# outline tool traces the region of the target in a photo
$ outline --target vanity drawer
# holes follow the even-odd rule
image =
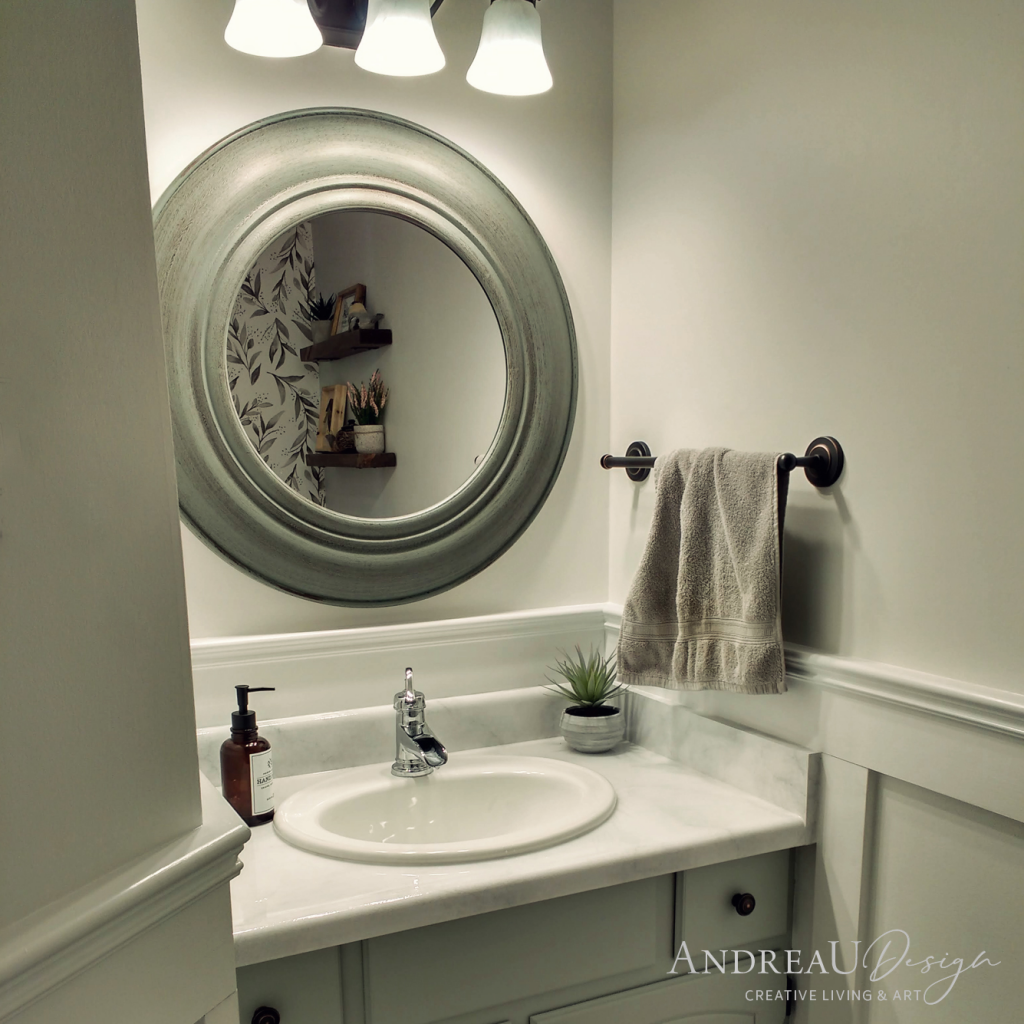
[[[363,973],[368,1024],[424,1024],[645,968],[664,961],[664,946],[670,927],[672,876],[662,876],[370,939],[363,944]]]
[[[789,930],[790,884],[790,851],[784,850],[687,871],[677,875],[675,949],[685,940],[696,968],[701,971],[704,967],[703,950],[707,949],[720,961],[722,949],[732,960],[732,949],[749,949],[753,952],[767,942],[766,948],[776,948],[769,940],[785,938]],[[747,916],[741,916],[731,902],[735,893],[755,896],[755,909]],[[676,969],[686,970],[685,963]]]
[[[236,977],[241,1021],[248,1023],[257,1007],[268,1006],[277,1009],[281,1015],[282,1024],[333,1024],[342,1020],[341,968],[338,947],[332,947],[316,951],[255,964],[236,969]]]

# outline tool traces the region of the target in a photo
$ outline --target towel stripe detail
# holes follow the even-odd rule
[[[626,638],[641,641],[680,641],[704,639],[718,639],[739,642],[763,642],[777,640],[777,622],[750,622],[727,618],[704,618],[679,621],[653,622],[622,621],[621,635]]]

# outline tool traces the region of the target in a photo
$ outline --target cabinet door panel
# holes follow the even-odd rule
[[[371,939],[364,944],[364,971],[368,1024],[424,1024],[654,965],[662,952],[658,936],[658,899],[669,900],[668,877],[639,881]]]
[[[677,904],[676,951],[684,938],[698,970],[704,970],[704,949],[720,960],[722,950],[727,950],[727,959],[731,959],[731,950],[747,948],[754,952],[765,941],[786,936],[789,927],[790,853],[786,850],[682,872],[677,887]],[[738,893],[754,894],[756,905],[750,916],[739,916],[731,898]]]
[[[753,985],[742,977],[693,975],[659,982],[601,998],[531,1016],[529,1024],[780,1024],[785,1018],[785,1002],[777,1001],[768,1004],[754,1001]]]

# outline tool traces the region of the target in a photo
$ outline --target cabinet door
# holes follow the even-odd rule
[[[759,1000],[753,983],[743,977],[694,975],[658,982],[617,994],[530,1016],[530,1024],[781,1024],[785,1019],[785,996],[765,1003],[763,988]]]
[[[643,969],[656,970],[664,958],[663,945],[670,929],[671,876],[662,876],[370,939],[363,944],[365,992],[368,1024],[425,1024],[495,1007],[495,1020],[506,1015],[509,1003],[587,983],[599,984],[597,991],[615,990],[614,977]]]

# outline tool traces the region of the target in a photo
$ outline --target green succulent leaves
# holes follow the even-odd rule
[[[566,698],[575,706],[594,707],[601,705],[624,690],[624,685],[615,683],[616,675],[615,657],[607,658],[592,648],[588,657],[583,656],[580,646],[575,645],[576,657],[566,656],[564,660],[556,660],[556,665],[550,668],[564,679],[565,683],[547,677],[551,685],[546,688]]]
[[[321,292],[318,298],[311,299],[309,304],[310,318],[313,321],[332,321],[336,297],[333,293],[329,299],[325,299]]]

